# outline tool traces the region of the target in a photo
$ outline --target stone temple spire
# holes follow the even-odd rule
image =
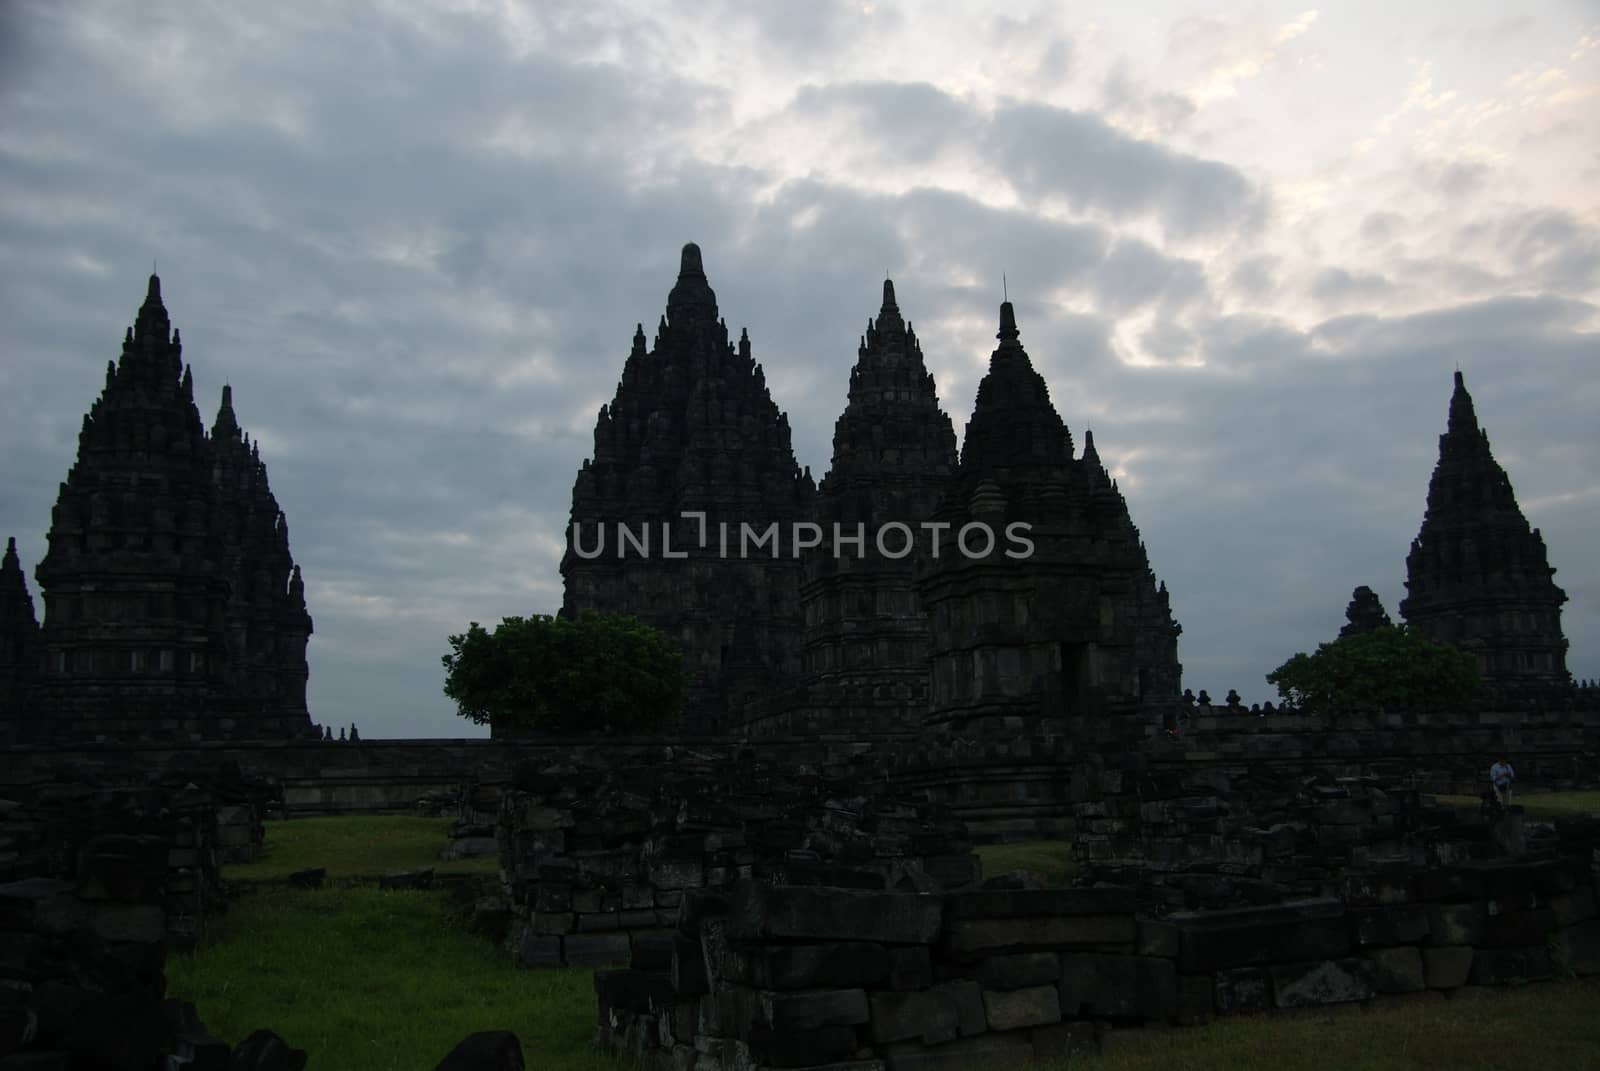
[[[699,247],[691,242],[682,251],[680,268],[654,347],[645,353],[642,330],[636,330],[614,399],[597,414],[592,459],[585,461],[575,480],[567,550],[561,566],[565,587],[563,614],[590,610],[631,613],[682,641],[689,678],[685,728],[721,731],[739,719],[749,697],[776,691],[799,674],[799,563],[790,552],[791,525],[810,516],[814,489],[795,461],[788,419],[774,403],[747,336],[731,341],[706,276]],[[737,540],[743,523],[762,533],[775,523],[783,534],[784,550],[775,560],[770,548],[741,558]],[[619,545],[619,525],[635,539],[648,530],[648,551]],[[719,534],[723,524],[732,534],[732,552],[722,555]],[[671,529],[670,558],[662,544],[662,525]],[[685,514],[705,514],[702,522]]]
[[[1439,458],[1430,481],[1424,519],[1407,559],[1407,595],[1398,608],[1409,624],[1433,641],[1451,643],[1475,655],[1486,684],[1567,684],[1570,680],[1565,661],[1567,643],[1560,626],[1560,608],[1567,596],[1554,582],[1541,532],[1530,528],[1517,503],[1509,478],[1492,454],[1487,433],[1481,429],[1461,372],[1455,373],[1446,431],[1439,439]]]
[[[37,675],[38,639],[39,628],[33,603],[20,562],[14,538],[8,538],[4,556],[0,560],[0,744],[17,741],[23,718],[27,715],[25,704],[28,690]]]
[[[805,631],[806,715],[796,730],[868,731],[918,728],[926,709],[928,624],[915,592],[916,554],[894,557],[877,553],[878,532],[887,524],[902,524],[915,533],[933,514],[957,462],[954,428],[942,408],[916,336],[902,317],[891,280],[885,280],[878,318],[869,322],[849,380],[848,402],[835,427],[832,466],[818,488],[816,517],[823,530],[823,545],[809,557],[801,594]],[[891,555],[899,555],[907,538],[892,532],[885,535]],[[865,545],[832,542],[836,523],[843,540],[853,540],[860,527]],[[870,665],[861,664],[862,650],[875,652]]]
[[[1176,644],[1178,631],[1164,587],[1159,587],[1123,497],[1106,475],[1092,446],[1081,460],[1073,458],[1071,437],[1022,345],[1013,306],[1001,304],[998,344],[978,391],[956,474],[949,482],[937,517],[949,525],[937,555],[919,571],[917,592],[930,618],[932,661],[929,720],[931,727],[975,733],[1012,732],[1017,718],[1043,718],[1056,724],[1097,714],[1147,714],[1176,702],[1181,686]],[[958,533],[985,530],[994,534],[992,547],[981,534],[963,545]],[[1029,540],[1024,549],[1008,536],[1019,524]]]

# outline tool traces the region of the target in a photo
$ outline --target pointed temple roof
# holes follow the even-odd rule
[[[1073,447],[1070,433],[1052,403],[1044,379],[1033,367],[1020,339],[1012,303],[1005,301],[1000,308],[999,345],[991,355],[989,371],[981,381],[961,452],[961,472],[990,472],[1021,467],[1062,466],[1071,463]]]
[[[1541,533],[1531,528],[1519,507],[1509,478],[1492,453],[1487,432],[1481,428],[1462,373],[1456,372],[1445,433],[1439,437],[1439,458],[1430,480],[1425,516],[1407,559],[1407,595],[1400,605],[1400,614],[1430,638],[1474,651],[1487,682],[1536,681],[1559,684],[1567,680],[1565,662],[1566,641],[1560,630],[1559,610],[1567,595],[1555,584]]]
[[[3,557],[0,561],[0,636],[7,635],[18,629],[37,629],[37,621],[34,606],[20,562],[14,537],[9,537]]]
[[[941,407],[933,375],[928,372],[916,334],[904,320],[896,302],[893,281],[885,279],[878,319],[869,321],[850,374],[847,406],[836,422],[831,468],[818,490],[820,521],[863,522],[873,528],[891,521],[914,524],[930,516],[958,458],[953,424]]]
[[[717,304],[715,294],[708,282],[703,266],[701,252],[697,244],[691,242],[684,246],[681,253],[680,270],[677,281],[669,295],[666,314],[673,327],[693,322],[715,322],[717,318]]]

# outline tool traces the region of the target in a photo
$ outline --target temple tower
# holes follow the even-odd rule
[[[871,731],[920,730],[928,706],[928,622],[916,592],[915,569],[928,542],[921,523],[931,519],[957,462],[956,436],[925,364],[917,337],[898,309],[892,281],[885,280],[878,319],[868,321],[849,380],[848,401],[834,428],[832,466],[818,488],[816,518],[823,531],[823,545],[808,557],[800,596],[804,621],[804,715],[782,726],[793,731]]]
[[[224,554],[222,566],[231,590],[227,607],[228,689],[241,716],[257,724],[263,736],[298,735],[298,724],[306,718],[307,645],[313,626],[304,601],[303,581],[290,553],[287,522],[272,491],[258,448],[241,429],[233,407],[231,386],[225,385],[210,435],[216,508]]]
[[[1560,625],[1560,609],[1567,596],[1555,583],[1540,530],[1531,528],[1519,508],[1509,479],[1492,454],[1488,435],[1480,427],[1461,372],[1455,374],[1446,432],[1440,437],[1439,459],[1431,477],[1424,520],[1407,557],[1407,594],[1399,608],[1407,623],[1431,640],[1452,644],[1475,655],[1484,683],[1496,685],[1563,685],[1571,682],[1566,663],[1567,643]]]
[[[1010,302],[1001,305],[999,343],[980,386],[955,475],[936,518],[950,526],[940,535],[938,555],[920,570],[918,589],[930,620],[932,663],[930,726],[943,729],[1014,734],[1024,722],[1066,734],[1094,715],[1151,711],[1176,700],[1180,683],[1174,624],[1164,584],[1158,587],[1123,497],[1101,464],[1089,435],[1082,458],[1074,458],[1072,438],[1021,343]]]
[[[585,460],[574,484],[567,549],[562,562],[565,615],[588,609],[632,614],[682,641],[690,681],[683,726],[693,731],[719,731],[744,720],[746,709],[763,695],[794,685],[800,670],[799,563],[791,544],[792,526],[810,516],[815,484],[795,463],[788,420],[773,402],[747,333],[731,342],[695,244],[683,248],[680,272],[650,348],[639,325],[613,401],[598,412],[592,459]],[[754,547],[742,538],[742,526],[775,539]]]
[[[0,744],[14,742],[19,734],[27,693],[36,678],[38,669],[38,624],[33,603],[19,559],[14,538],[8,538],[6,550],[0,561]]]
[[[44,602],[41,676],[32,692],[28,734],[41,739],[94,740],[249,738],[304,735],[311,729],[304,702],[304,639],[310,619],[292,613],[300,589],[278,513],[257,456],[241,454],[238,439],[215,450],[201,422],[178,334],[172,327],[154,274],[134,326],[126,334],[120,360],[108,365],[104,389],[82,422],[77,456],[54,506],[46,555],[35,571]],[[257,662],[298,680],[298,688],[269,692]],[[227,392],[218,424],[225,440],[237,435]],[[259,594],[243,577],[257,575],[278,598]]]

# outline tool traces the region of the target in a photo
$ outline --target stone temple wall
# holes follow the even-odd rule
[[[1559,853],[1544,861],[1465,866],[1396,875],[1347,890],[1346,896],[1227,911],[1157,914],[1140,905],[1136,888],[1111,886],[1066,890],[981,890],[938,895],[789,887],[742,882],[728,894],[686,894],[671,941],[635,957],[631,968],[596,974],[600,1037],[652,1066],[709,1070],[830,1065],[887,1069],[1005,1066],[1105,1049],[1151,1028],[1195,1024],[1232,1014],[1366,1002],[1403,994],[1441,996],[1461,988],[1600,972],[1595,823],[1569,830]]]
[[[898,792],[865,763],[827,775],[758,758],[755,753],[676,748],[648,757],[655,760],[603,770],[570,762],[525,763],[502,800],[498,828],[503,877],[511,914],[509,941],[517,962],[526,966],[601,965],[671,951],[673,925],[686,894],[730,888],[741,879],[863,888],[933,890],[976,885],[980,870],[961,823],[943,809]]]

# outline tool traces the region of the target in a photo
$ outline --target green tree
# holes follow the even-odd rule
[[[682,655],[675,641],[630,616],[584,612],[574,618],[541,615],[505,618],[492,633],[473,621],[466,633],[448,637],[453,652],[441,658],[447,673],[443,693],[456,702],[459,714],[478,724],[490,723],[502,730],[579,732],[654,728],[671,721],[682,709],[685,681]]]
[[[1437,709],[1459,704],[1470,697],[1480,684],[1474,657],[1452,646],[1432,642],[1404,626],[1385,625],[1365,632],[1348,634],[1331,643],[1323,643],[1314,654],[1297,653],[1265,678],[1276,685],[1284,703],[1307,710],[1382,709],[1392,710]]]

